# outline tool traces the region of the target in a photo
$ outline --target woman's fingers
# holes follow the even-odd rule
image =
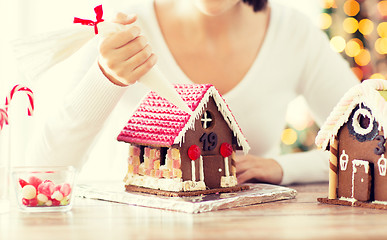
[[[134,15],[128,15],[124,13],[120,12],[118,12],[114,20],[113,21],[113,22],[118,23],[125,25],[130,24],[136,21],[137,19],[137,15],[133,14]]]
[[[129,85],[140,79],[144,75],[154,66],[157,60],[156,56],[152,53],[152,49],[149,44],[147,38],[141,35],[141,29],[136,26],[128,26],[128,28],[124,30],[111,34],[101,41],[99,48],[100,53],[99,64],[102,71],[109,80],[119,85]],[[134,23],[133,18],[127,18],[127,15],[117,14],[117,21],[121,23]]]
[[[131,26],[124,30],[119,31],[111,34],[105,38],[104,38],[100,44],[100,49],[101,51],[105,50],[116,49],[120,48],[126,45],[140,36],[141,31],[139,27],[135,26]],[[103,53],[105,52],[100,52]]]
[[[237,178],[240,183],[251,181],[259,182],[263,182],[275,184],[280,184],[283,176],[283,172],[282,168],[274,159],[270,159],[258,157],[250,155],[244,156],[238,156],[236,159]]]

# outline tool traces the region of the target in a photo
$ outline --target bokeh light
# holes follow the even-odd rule
[[[377,4],[377,8],[379,12],[382,16],[387,16],[387,1],[381,1]]]
[[[354,0],[348,0],[344,3],[343,8],[344,12],[349,16],[354,16],[358,14],[360,10],[360,6],[358,2]]]
[[[377,28],[377,31],[380,37],[384,38],[387,37],[387,22],[383,22],[379,24]]]
[[[320,16],[321,29],[328,29],[332,24],[332,18],[329,14],[325,13],[321,13]]]
[[[324,3],[324,8],[327,9],[331,8],[335,8],[337,7],[335,3],[335,0],[325,0]]]
[[[380,54],[387,54],[387,38],[378,38],[375,42],[375,50]]]
[[[359,27],[359,23],[358,22],[355,18],[349,17],[350,18],[346,18],[343,23],[343,27],[344,31],[346,31],[348,33],[353,33],[357,31]]]
[[[288,128],[282,132],[281,141],[286,145],[290,145],[294,144],[297,140],[298,136],[297,137],[297,133],[294,129]]]
[[[359,21],[359,29],[360,33],[364,34],[362,35],[367,35],[371,34],[374,28],[374,26],[373,22],[369,19],[363,19]]]
[[[376,73],[372,75],[371,74],[370,79],[385,79],[385,77],[380,73]]]
[[[340,36],[336,36],[334,37],[330,40],[330,44],[333,50],[337,51],[335,52],[340,52],[344,51],[346,44],[346,42],[344,38]]]
[[[358,56],[361,51],[361,47],[357,41],[355,40],[350,40],[347,44],[345,48],[345,52],[349,57],[353,57]]]
[[[368,65],[371,59],[371,57],[370,52],[366,49],[361,49],[359,54],[354,58],[356,63],[360,66],[364,66]]]
[[[373,1],[357,0],[324,0],[324,7],[323,11],[321,28],[326,32],[330,39],[331,48],[340,53],[349,63],[356,76],[361,80],[372,78],[387,78],[387,0],[377,0]],[[334,4],[338,8],[333,8]],[[331,20],[330,25],[328,19]]]

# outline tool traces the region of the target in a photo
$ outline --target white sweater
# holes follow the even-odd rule
[[[277,159],[284,171],[282,184],[324,181],[328,180],[328,155],[320,150],[279,156],[276,152],[280,143],[280,137],[285,125],[285,116],[288,103],[299,95],[304,96],[317,123],[321,125],[342,95],[352,86],[358,82],[345,60],[330,49],[327,37],[304,16],[296,11],[271,2],[272,13],[267,34],[258,56],[244,79],[233,89],[224,96],[251,146],[250,154]],[[100,175],[100,179],[111,177],[121,179],[126,171],[127,144],[117,142],[116,137],[141,99],[149,91],[139,83],[125,88],[117,86],[108,81],[96,65],[97,51],[97,41],[93,40],[87,47],[83,68],[77,73],[75,86],[63,103],[44,125],[44,130],[40,131],[29,155],[32,160],[49,162],[53,164],[66,164],[83,167],[83,174],[92,173]],[[151,0],[141,1],[141,6],[130,6],[130,13],[136,13],[144,35],[149,39],[154,51],[158,56],[158,67],[172,83],[191,83],[191,81],[177,65],[166,44],[159,28]]]

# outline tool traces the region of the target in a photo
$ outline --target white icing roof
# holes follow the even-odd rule
[[[371,109],[373,117],[379,124],[379,131],[382,127],[387,126],[387,104],[385,99],[378,91],[387,90],[387,80],[377,79],[369,79],[351,88],[341,99],[335,107],[321,128],[316,138],[315,143],[319,148],[326,149],[330,141],[334,139],[338,131],[347,121],[352,111],[358,104],[363,103]],[[383,133],[387,138],[387,130]]]

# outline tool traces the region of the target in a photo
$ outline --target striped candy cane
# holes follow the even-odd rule
[[[19,85],[15,85],[6,98],[5,105],[5,112],[8,112],[8,108],[11,100],[12,100],[13,96],[16,92],[22,91],[26,93],[28,97],[29,101],[28,112],[28,116],[32,116],[34,109],[34,101],[33,92],[27,87]],[[8,124],[8,120],[4,123]]]
[[[0,131],[2,130],[4,123],[7,124],[8,124],[8,116],[7,112],[3,109],[0,109]]]

